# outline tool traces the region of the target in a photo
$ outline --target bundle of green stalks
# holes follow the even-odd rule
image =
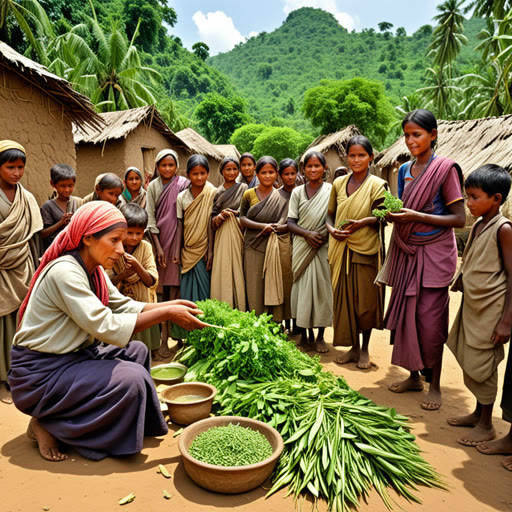
[[[273,477],[273,485],[268,495],[288,485],[288,493],[297,499],[308,491],[315,499],[326,499],[329,510],[342,511],[358,506],[374,487],[388,508],[392,509],[393,501],[388,491],[392,488],[409,501],[421,502],[414,493],[420,485],[445,489],[438,474],[422,457],[408,426],[408,419],[391,409],[377,405],[349,387],[344,379],[322,370],[318,357],[311,358],[289,342],[267,315],[256,316],[252,313],[242,313],[214,300],[197,303],[204,312],[204,321],[224,328],[208,328],[191,332],[186,345],[179,355],[179,360],[190,367],[184,380],[208,382],[219,389],[214,406],[215,414],[244,416],[263,421],[275,427],[283,436],[285,447]]]

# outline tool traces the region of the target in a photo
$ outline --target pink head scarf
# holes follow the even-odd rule
[[[39,276],[47,265],[64,253],[78,248],[83,237],[94,234],[120,223],[126,224],[126,220],[122,213],[113,205],[104,201],[91,201],[78,209],[73,215],[69,223],[64,230],[60,232],[53,242],[43,255],[40,264],[33,277],[26,297],[19,310],[19,323],[20,323],[27,306],[33,288]],[[91,277],[96,289],[96,295],[106,307],[109,300],[108,290],[103,271],[97,266]]]

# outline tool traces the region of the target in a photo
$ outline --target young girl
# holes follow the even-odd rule
[[[243,236],[239,220],[240,203],[244,193],[248,188],[246,184],[237,182],[240,170],[238,161],[232,157],[225,157],[221,163],[219,170],[224,179],[224,183],[218,188],[213,201],[213,207],[211,217],[211,224],[212,234],[209,238],[210,259],[212,259],[211,291],[210,297],[229,303],[231,307],[242,311],[246,310],[245,285],[243,271]]]
[[[106,173],[99,176],[96,181],[94,192],[83,198],[83,204],[93,201],[105,201],[119,207],[121,204],[118,197],[122,194],[124,186],[122,180],[116,175],[112,173]]]
[[[302,334],[301,345],[306,346],[315,342],[313,328],[319,329],[315,347],[318,352],[324,352],[328,350],[324,340],[324,328],[332,325],[332,293],[327,254],[327,246],[328,236],[325,224],[327,213],[327,206],[332,186],[322,180],[327,167],[324,155],[318,152],[310,152],[305,156],[304,163],[308,183],[298,187],[292,191],[288,214],[288,230],[294,234],[292,258],[293,282],[291,293],[291,303],[292,315],[296,320],[296,324],[303,329]],[[306,330],[309,329],[309,340]]]
[[[144,187],[144,179],[140,170],[135,167],[129,167],[126,171],[124,177],[124,188],[123,192],[119,198],[122,205],[129,203],[134,203],[139,205],[144,209],[146,205],[146,191]]]
[[[274,319],[276,322],[280,318],[284,321],[285,331],[288,335],[291,331],[291,322],[292,316],[290,295],[293,282],[292,263],[292,251],[291,236],[289,232],[278,235],[283,283],[284,302],[281,307],[274,309]],[[285,200],[289,203],[292,192],[296,186],[296,181],[298,174],[298,167],[296,163],[293,159],[287,158],[282,160],[279,164],[278,172],[282,186],[278,189]]]
[[[181,298],[196,301],[205,300],[210,297],[210,278],[211,262],[208,258],[208,229],[216,188],[207,180],[209,173],[209,165],[205,156],[196,154],[189,158],[187,164],[187,175],[190,181],[190,186],[178,195],[176,206],[178,223],[178,242],[175,249],[174,262],[181,266],[181,284],[180,288]],[[187,333],[173,327],[173,334],[179,338],[185,338]]]
[[[241,173],[239,181],[247,185],[249,189],[257,187],[259,183],[256,171],[255,173],[256,161],[254,157],[251,153],[242,153],[240,160],[240,165]]]
[[[241,224],[245,229],[244,240],[244,269],[247,298],[247,306],[249,311],[254,310],[257,315],[264,313],[273,313],[274,307],[282,305],[284,298],[279,250],[279,243],[277,235],[287,233],[287,227],[284,223],[287,217],[288,202],[278,190],[274,189],[273,185],[277,177],[278,165],[274,158],[265,155],[257,161],[256,172],[259,182],[257,188],[250,189],[245,192],[240,206]]]
[[[178,195],[190,185],[189,180],[177,174],[179,165],[177,153],[171,149],[165,149],[159,152],[155,160],[155,178],[150,183],[147,190],[147,196],[148,230],[151,234],[154,246],[159,276],[159,287],[161,287],[163,301],[174,300],[180,297],[180,276],[179,267],[173,260],[176,247],[178,240],[176,236],[177,227],[176,204]],[[169,327],[167,322],[162,325],[160,356],[166,358],[173,354],[168,347]]]
[[[378,220],[370,212],[383,202],[386,185],[385,181],[369,173],[369,167],[373,158],[373,149],[368,138],[361,136],[354,136],[348,141],[346,151],[352,173],[338,178],[334,181],[328,207],[327,228],[331,236],[328,255],[330,263],[333,295],[334,323],[333,346],[352,346],[349,351],[335,360],[339,365],[355,361],[358,368],[367,369],[371,366],[368,348],[372,328],[383,329],[383,295],[380,288],[374,283],[379,267],[379,251],[380,245]],[[362,345],[358,338],[362,333]]]
[[[7,375],[10,365],[10,352],[16,328],[16,316],[19,308],[27,293],[30,282],[38,263],[38,251],[33,236],[43,229],[43,223],[37,203],[33,195],[25,189],[19,182],[24,173],[26,158],[25,150],[19,143],[4,139],[0,144],[0,287],[2,291],[0,299],[0,400],[5,403],[12,403],[7,387]]]
[[[385,320],[386,328],[390,330],[393,349],[392,363],[409,370],[411,375],[406,379],[390,385],[389,390],[399,393],[410,390],[423,390],[423,383],[419,372],[425,373],[426,379],[430,384],[429,392],[421,407],[427,410],[437,410],[441,405],[440,377],[441,373],[443,348],[448,332],[448,286],[452,279],[456,268],[457,252],[453,228],[465,226],[465,213],[461,188],[463,171],[453,160],[434,154],[434,147],[437,134],[437,122],[431,111],[420,109],[408,113],[402,122],[406,145],[415,160],[400,166],[398,178],[398,193],[405,206],[399,213],[388,214],[387,219],[394,222],[393,234],[387,258],[378,280],[393,287]]]

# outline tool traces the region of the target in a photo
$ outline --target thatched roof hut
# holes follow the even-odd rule
[[[348,168],[348,163],[345,148],[347,141],[353,136],[361,134],[355,125],[350,125],[340,131],[326,135],[321,135],[314,140],[308,147],[300,159],[300,166],[303,170],[303,163],[305,155],[311,151],[318,151],[325,155],[328,167],[328,181],[333,182],[334,171],[338,167],[343,166]]]
[[[81,193],[85,195],[92,191],[95,179],[98,174],[106,172],[113,172],[122,178],[127,167],[134,166],[138,168],[147,175],[152,175],[154,170],[154,160],[159,151],[169,147],[177,151],[180,163],[180,172],[185,174],[185,161],[192,152],[191,148],[168,127],[156,108],[152,105],[121,111],[104,113],[100,114],[105,126],[99,129],[74,125],[74,138],[77,150],[77,165],[81,178]]]
[[[239,160],[241,155],[236,146],[234,145],[228,144],[224,144],[226,145],[214,145],[215,149],[225,157],[229,156],[235,158]]]
[[[460,165],[465,176],[485,163],[495,163],[512,172],[512,115],[498,117],[491,117],[474,120],[463,121],[438,121],[438,134],[436,152],[454,159]],[[390,183],[391,191],[396,194],[398,169],[401,164],[409,160],[411,156],[405,144],[403,135],[391,146],[377,155],[374,163],[379,170],[379,175]]]
[[[0,139],[12,139],[22,144],[27,149],[27,166],[22,182],[35,196],[39,203],[44,202],[51,193],[49,170],[56,163],[66,163],[76,168],[76,154],[72,131],[72,122],[83,129],[102,129],[103,122],[88,98],[74,90],[66,80],[51,73],[44,67],[18,53],[5,43],[0,42]]]
[[[192,128],[186,128],[186,129],[179,131],[176,135],[185,142],[192,149],[193,153],[204,155],[208,160],[210,168],[210,174],[209,179],[215,186],[219,186],[223,181],[223,180],[218,170],[219,164],[225,155],[218,150],[217,147],[212,144]]]

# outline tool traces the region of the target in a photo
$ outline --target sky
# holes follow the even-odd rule
[[[433,24],[432,17],[436,15],[436,7],[442,0],[405,1],[401,0],[168,0],[168,4],[176,10],[178,17],[178,25],[168,30],[171,34],[179,37],[186,48],[190,49],[195,42],[202,41],[210,47],[210,55],[228,51],[237,44],[263,31],[270,32],[279,27],[290,12],[304,6],[321,8],[333,14],[340,24],[350,30],[360,31],[364,28],[373,28],[378,30],[378,22],[387,21],[394,25],[393,31],[398,27],[404,27],[409,35],[425,24]]]

